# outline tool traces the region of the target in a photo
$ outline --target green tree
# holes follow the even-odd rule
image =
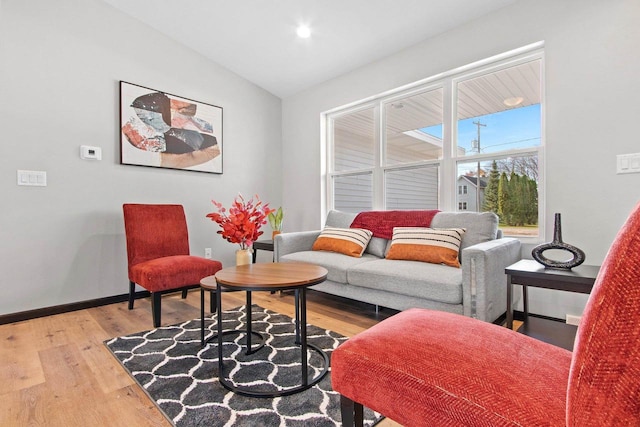
[[[537,224],[538,220],[538,194],[537,185],[536,181],[527,176],[527,184],[526,188],[527,194],[526,217],[526,224]]]
[[[500,174],[498,170],[497,162],[494,160],[492,164],[492,168],[490,172],[488,181],[486,187],[484,191],[484,198],[483,211],[487,211],[491,212],[498,213],[498,198],[499,186]]]
[[[528,206],[530,203],[528,185],[529,178],[527,176],[514,173],[512,173],[512,176],[514,192],[517,195],[515,199],[513,217],[513,225],[520,226],[524,226],[528,221]]]
[[[503,222],[507,222],[508,204],[509,195],[508,192],[508,180],[507,176],[504,171],[500,176],[498,184],[498,208],[497,213]]]
[[[533,225],[537,224],[538,207],[537,192],[537,182],[526,175],[520,175],[512,171],[508,176],[506,172],[501,173],[498,183],[498,214],[501,218],[501,222],[510,226],[518,226]]]

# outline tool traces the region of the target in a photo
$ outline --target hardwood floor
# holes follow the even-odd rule
[[[152,328],[150,301],[147,297],[136,301],[134,310],[128,310],[125,302],[0,326],[0,426],[141,426],[171,426],[145,393],[127,374],[103,344],[103,340]],[[377,317],[374,306],[355,302],[350,308],[343,300],[309,291],[308,304],[308,322],[350,337],[394,313],[383,308]],[[181,299],[179,293],[164,296],[162,303],[162,324],[166,325],[199,317],[200,292],[193,289],[186,300]],[[271,310],[294,316],[293,295],[255,292],[253,302]],[[244,293],[224,293],[223,308],[230,308],[244,304]],[[385,420],[381,426],[397,426],[398,424]]]
[[[171,426],[141,388],[132,380],[102,343],[109,338],[152,329],[150,299],[138,299],[133,310],[128,310],[125,302],[0,326],[0,426],[127,426]],[[308,323],[332,330],[346,336],[353,336],[396,312],[382,308],[377,315],[374,306],[342,299],[311,291],[308,295]],[[200,290],[192,290],[186,300],[182,300],[179,293],[164,296],[162,302],[162,324],[166,325],[199,317]],[[252,303],[294,317],[293,295],[254,292]],[[244,304],[244,292],[223,294],[223,308],[231,308]],[[384,420],[377,426],[384,427],[400,426],[391,420]]]

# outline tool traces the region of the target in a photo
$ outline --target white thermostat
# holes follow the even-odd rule
[[[82,145],[80,148],[80,155],[81,159],[90,160],[101,160],[101,148],[98,147]]]

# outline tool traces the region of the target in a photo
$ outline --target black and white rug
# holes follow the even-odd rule
[[[331,389],[330,371],[317,385],[303,392],[284,397],[270,398],[245,397],[229,391],[221,386],[218,380],[217,345],[215,340],[201,349],[200,340],[200,318],[183,323],[107,340],[105,344],[134,379],[146,392],[170,421],[177,427],[206,426],[239,426],[320,427],[341,425],[339,394]],[[289,388],[301,380],[300,348],[294,344],[295,326],[292,318],[254,305],[252,309],[252,329],[265,337],[265,346],[250,356],[244,354],[244,334],[225,336],[224,353],[225,371],[233,384],[268,390]],[[308,325],[308,342],[319,347],[329,354],[346,338],[334,332]],[[223,313],[223,330],[244,329],[246,318],[245,307],[240,307]],[[316,375],[322,370],[323,359],[314,351],[309,351],[309,373]],[[217,326],[215,315],[205,320],[205,337],[212,337]],[[365,408],[365,425],[374,425],[379,415]]]

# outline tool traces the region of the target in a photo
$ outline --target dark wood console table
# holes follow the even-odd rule
[[[273,252],[274,250],[274,241],[272,240],[261,240],[263,241],[258,240],[258,241],[253,242],[253,263],[256,263],[257,253],[258,250],[264,250]]]
[[[581,265],[570,270],[553,269],[547,268],[533,260],[522,260],[504,269],[507,276],[507,328],[513,329],[513,284],[522,285],[523,297],[524,325],[517,331],[572,351],[577,327],[564,323],[536,317],[529,317],[528,298],[527,288],[530,286],[535,287],[588,294],[590,293],[600,268],[599,266]]]

